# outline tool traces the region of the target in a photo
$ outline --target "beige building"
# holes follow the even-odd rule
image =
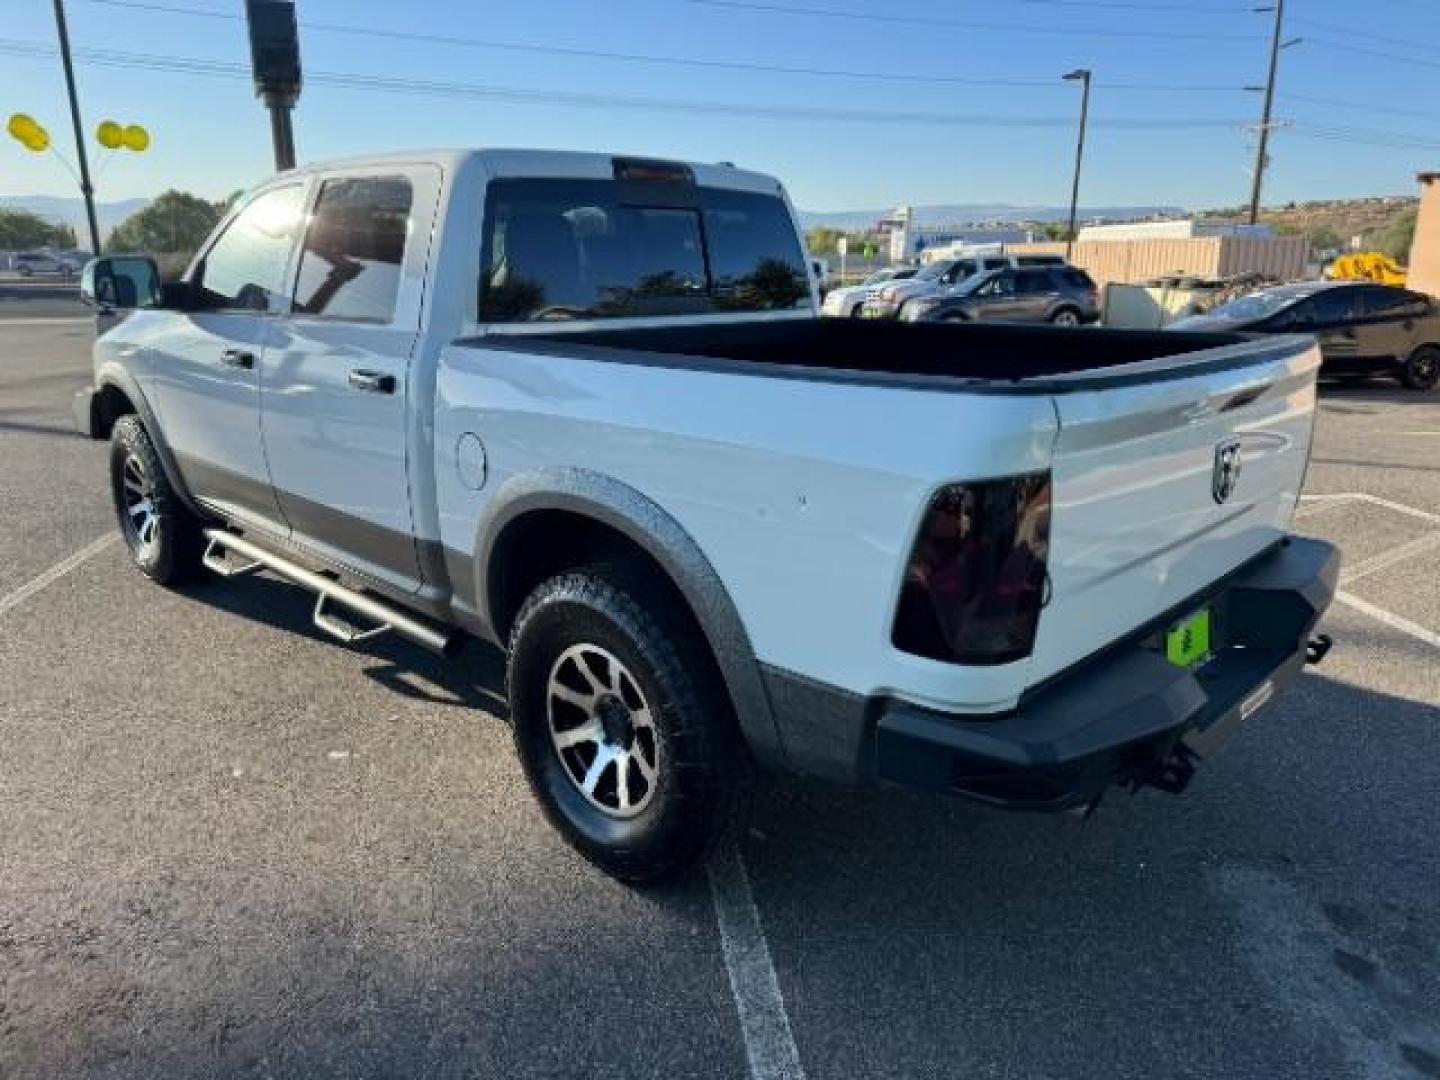
[[[1440,297],[1440,171],[1419,174],[1421,189],[1421,205],[1409,264],[1407,286]]]
[[[1218,278],[1254,273],[1281,280],[1293,280],[1305,276],[1310,244],[1305,237],[1228,236],[1178,239],[1080,240],[1072,246],[1071,261],[1088,271],[1101,287],[1111,283],[1134,284],[1173,275]],[[1065,243],[1007,245],[1007,251],[1017,254],[1029,253],[1066,254]]]

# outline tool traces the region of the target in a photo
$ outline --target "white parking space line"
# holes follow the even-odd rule
[[[1408,505],[1365,493],[1361,493],[1356,496],[1359,500],[1378,506],[1434,524],[1440,524],[1440,514],[1430,512]]]
[[[107,534],[48,569],[18,589],[0,598],[0,617],[5,614],[48,586],[77,568],[89,559],[101,552],[118,538],[118,532]]]
[[[1299,518],[1311,516],[1333,506],[1355,501],[1361,501],[1434,524],[1440,524],[1440,514],[1420,509],[1409,505],[1362,492],[1313,495],[1302,495],[1300,502],[1307,504],[1297,510],[1295,516]]]
[[[1425,628],[1409,620],[1403,618],[1345,591],[1341,590],[1336,592],[1336,599],[1350,607],[1428,645],[1440,649],[1440,634]]]
[[[1409,542],[1397,546],[1343,570],[1340,577],[1341,584],[1348,584],[1375,573],[1414,556],[1422,554],[1440,546],[1440,532],[1432,532]]]
[[[804,1074],[748,876],[738,845],[728,842],[708,863],[708,873],[724,959],[746,1049],[750,1080],[803,1080]]]

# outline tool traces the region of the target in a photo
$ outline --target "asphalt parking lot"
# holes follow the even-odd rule
[[[1180,799],[1153,792],[1113,799],[1090,821],[1006,815],[928,798],[779,781],[762,784],[737,847],[692,881],[652,892],[627,891],[574,858],[532,807],[497,709],[497,658],[478,654],[451,670],[401,642],[350,650],[312,632],[306,595],[263,577],[166,593],[131,570],[117,541],[103,475],[106,447],[71,434],[67,401],[88,375],[89,326],[35,298],[0,300],[0,791],[0,1077],[366,1077],[675,1076],[1115,1078],[1122,1077],[1440,1078],[1440,396],[1420,397],[1380,383],[1326,390],[1300,527],[1344,546],[1348,576],[1324,627],[1338,642],[1327,662],[1252,720]]]

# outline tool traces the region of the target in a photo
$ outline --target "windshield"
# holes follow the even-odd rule
[[[1308,297],[1312,293],[1291,291],[1280,292],[1270,291],[1251,294],[1219,306],[1203,314],[1204,318],[1237,324],[1261,321]]]
[[[655,185],[653,195],[639,184],[622,188],[612,181],[545,179],[498,179],[489,185],[479,311],[483,322],[509,322],[803,309],[811,299],[805,261],[788,209],[779,197],[725,189]]]
[[[942,262],[938,262],[929,264],[917,272],[914,276],[916,280],[932,280],[940,277],[949,269],[951,264]]]

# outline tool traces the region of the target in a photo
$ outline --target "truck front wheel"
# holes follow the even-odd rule
[[[120,418],[113,427],[110,466],[113,501],[121,534],[138,569],[164,586],[176,585],[190,578],[199,568],[204,544],[200,523],[191,515],[174,492],[151,439],[138,417],[132,414]]]
[[[704,857],[733,815],[738,788],[739,737],[703,642],[671,595],[625,565],[605,564],[557,575],[539,586],[524,604],[511,633],[507,687],[515,744],[530,785],[549,822],[586,858],[616,878],[640,884],[674,876]]]

